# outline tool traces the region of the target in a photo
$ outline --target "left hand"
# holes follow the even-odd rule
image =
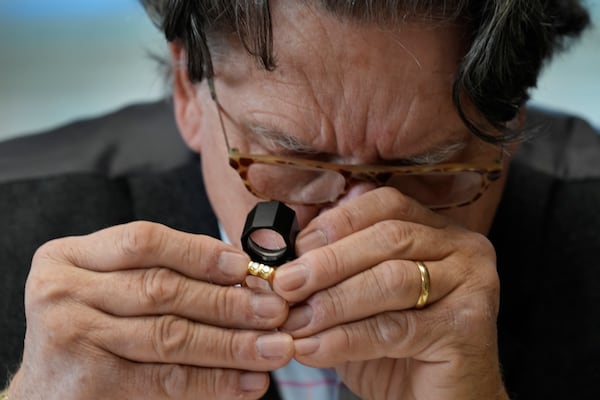
[[[498,361],[496,323],[499,301],[499,285],[493,247],[485,237],[455,225],[447,218],[431,211],[393,189],[384,187],[374,190],[319,215],[299,235],[297,246],[300,257],[278,269],[273,284],[275,292],[291,303],[296,303],[282,328],[295,338],[296,360],[312,367],[334,367],[345,384],[360,397],[371,399],[487,399],[506,398]],[[421,291],[421,275],[414,261],[423,261],[428,268],[431,280],[431,290],[426,307],[417,311],[414,307]]]

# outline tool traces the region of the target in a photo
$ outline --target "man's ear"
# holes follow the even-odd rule
[[[185,49],[179,43],[171,42],[169,46],[173,67],[173,91],[174,109],[177,126],[184,140],[191,149],[200,153],[201,145],[201,133],[202,109],[198,97],[198,93],[196,88],[189,78],[187,70],[187,57]]]
[[[507,127],[512,130],[520,130],[524,129],[525,126],[527,110],[525,105],[522,105],[516,115],[512,120],[507,122]]]
[[[527,109],[525,105],[520,107],[520,108],[516,116],[512,120],[507,123],[508,128],[514,131],[521,131],[525,129],[526,121]],[[521,141],[515,141],[509,144],[505,147],[507,151],[511,154],[515,154],[518,150],[521,144]]]

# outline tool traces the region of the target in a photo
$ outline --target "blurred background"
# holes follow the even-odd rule
[[[165,54],[166,48],[162,37],[147,18],[137,0],[0,0],[0,140],[38,132],[76,120],[106,113],[132,103],[158,99],[167,92],[157,63],[149,57],[150,53]],[[596,27],[591,30],[569,51],[559,56],[546,69],[533,96],[533,103],[547,107],[571,112],[585,117],[600,128],[600,0],[588,0]]]

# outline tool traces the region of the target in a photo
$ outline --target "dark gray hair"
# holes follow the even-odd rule
[[[519,137],[519,132],[508,129],[505,124],[516,116],[520,108],[529,98],[529,90],[535,86],[542,67],[556,52],[565,48],[569,40],[578,37],[589,23],[589,14],[579,0],[317,0],[313,0],[335,15],[346,18],[389,26],[410,18],[424,18],[432,21],[460,23],[467,28],[470,41],[468,49],[458,69],[453,86],[453,100],[461,119],[472,132],[484,140],[497,143],[513,140]],[[248,52],[267,70],[276,69],[274,54],[269,0],[140,0],[154,22],[164,33],[168,41],[179,41],[188,52],[187,65],[190,80],[199,82],[213,71],[207,38],[234,34]],[[463,105],[465,96],[470,100],[491,125],[503,133],[499,136],[485,132],[467,116]]]

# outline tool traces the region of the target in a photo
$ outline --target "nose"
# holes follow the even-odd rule
[[[294,205],[289,206],[296,212],[296,216],[298,223],[298,228],[301,230],[305,228],[311,220],[318,216],[325,207],[323,206],[316,206]]]
[[[344,204],[344,203],[356,198],[365,193],[374,189],[378,187],[377,185],[371,182],[363,181],[352,181],[347,192],[336,201],[333,206],[334,207],[337,205]]]
[[[350,183],[350,186],[346,193],[339,198],[332,204],[317,206],[291,206],[296,212],[300,230],[301,230],[314,218],[320,214],[330,209],[356,198],[365,193],[378,187],[376,184],[370,182],[360,181],[355,181]]]

